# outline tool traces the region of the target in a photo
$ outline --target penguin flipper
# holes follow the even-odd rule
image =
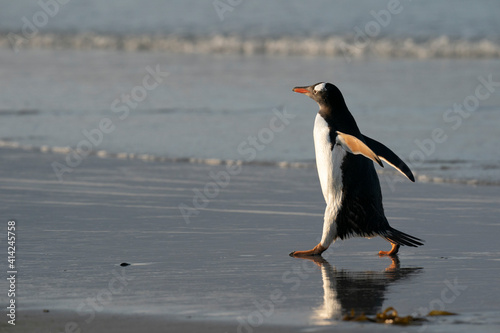
[[[383,168],[383,164],[377,154],[372,151],[369,146],[359,139],[354,136],[340,132],[341,131],[336,131],[337,134],[336,139],[336,143],[340,145],[347,151],[351,153],[356,155],[360,154],[370,159],[378,164]]]
[[[413,182],[415,182],[415,178],[410,169],[396,154],[387,147],[381,143],[375,140],[363,135],[365,141],[367,146],[380,158],[396,169]]]

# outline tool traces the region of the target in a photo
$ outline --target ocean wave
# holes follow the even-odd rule
[[[114,153],[103,150],[92,151],[87,155],[103,158],[111,158],[125,160],[140,160],[145,162],[172,163],[188,163],[215,166],[240,165],[245,166],[263,166],[285,168],[316,168],[316,163],[313,161],[293,162],[289,161],[259,161],[229,160],[214,158],[174,157],[167,157],[144,153],[130,153],[126,152],[118,153]],[[434,175],[419,171],[421,172],[413,172],[417,181],[427,183],[447,183],[480,186],[500,186],[500,180],[494,179],[466,178],[460,178]],[[15,149],[34,152],[67,155],[75,149],[69,147],[50,146],[44,145],[38,147],[8,140],[0,140],[0,149]],[[381,182],[386,182],[393,184],[405,180],[394,170],[386,168],[382,170],[378,169],[377,171],[380,176],[386,178],[381,178]],[[500,168],[496,165],[495,169]]]
[[[500,43],[489,39],[475,40],[452,39],[446,36],[419,41],[411,38],[393,39],[386,38],[374,39],[356,39],[352,37],[333,36],[324,38],[302,37],[255,38],[219,35],[207,37],[187,37],[175,35],[160,36],[140,35],[119,36],[115,35],[104,35],[88,33],[71,35],[67,34],[38,34],[27,39],[20,34],[0,33],[0,47],[17,49],[30,48],[56,49],[96,50],[141,51],[165,51],[183,53],[199,53],[203,54],[220,53],[251,55],[260,54],[283,55],[324,56],[355,58],[360,58],[368,56],[407,58],[500,58]]]

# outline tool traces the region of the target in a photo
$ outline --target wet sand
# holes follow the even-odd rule
[[[500,248],[499,241],[500,187],[400,182],[391,188],[382,176],[385,210],[392,226],[427,241],[421,248],[401,248],[398,259],[378,258],[377,251],[389,249],[389,244],[380,238],[339,241],[325,253],[323,262],[289,258],[290,251],[308,249],[316,244],[321,233],[324,204],[315,170],[252,166],[201,165],[184,163],[165,163],[90,157],[59,182],[51,167],[52,161],[63,161],[64,155],[0,149],[0,211],[5,223],[14,218],[17,228],[17,315],[15,328],[7,325],[5,317],[0,323],[0,331],[25,332],[80,331],[85,332],[155,332],[204,331],[231,332],[328,331],[333,328],[359,332],[384,330],[418,332],[424,331],[497,332],[500,328]],[[366,323],[343,322],[339,319],[352,310],[372,315],[391,305],[401,314],[421,316],[434,309],[456,312],[456,316],[431,318],[422,326],[396,327]],[[0,302],[7,305],[7,282],[0,283]]]

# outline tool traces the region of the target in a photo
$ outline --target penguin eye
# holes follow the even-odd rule
[[[319,83],[321,84],[317,84],[313,90],[315,95],[316,94],[317,94],[324,91],[326,88],[326,84],[324,83]]]

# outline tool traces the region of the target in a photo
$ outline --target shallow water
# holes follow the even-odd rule
[[[500,103],[498,77],[500,46],[499,6],[493,1],[403,1],[389,14],[388,1],[322,2],[312,6],[301,1],[254,1],[235,4],[221,17],[212,2],[174,1],[93,1],[67,3],[0,0],[0,56],[3,65],[0,71],[0,146],[23,145],[36,150],[66,152],[89,140],[85,133],[94,133],[102,119],[111,118],[113,131],[89,144],[93,154],[148,154],[152,158],[211,160],[232,160],[267,164],[281,162],[314,164],[311,134],[316,104],[290,91],[293,86],[330,80],[339,86],[362,131],[390,147],[410,165],[421,181],[500,184],[500,155],[495,143],[499,141]],[[255,156],[242,153],[241,143],[268,130],[276,108],[294,116],[284,130],[259,137],[267,143]],[[164,73],[152,81],[151,71]],[[43,18],[41,26],[28,28]],[[488,87],[480,85],[490,80]]]
[[[387,145],[406,161],[422,180],[453,181],[499,184],[500,152],[495,146],[499,135],[500,95],[494,91],[471,112],[463,116],[448,113],[455,103],[462,104],[500,65],[498,59],[437,59],[429,60],[397,59],[361,60],[350,63],[341,58],[264,56],[245,57],[236,55],[191,55],[152,53],[124,53],[113,51],[72,51],[26,50],[18,54],[0,49],[6,65],[0,78],[0,139],[2,144],[16,143],[49,150],[55,147],[76,148],[85,140],[94,153],[104,151],[108,154],[149,154],[157,157],[232,160],[267,163],[286,162],[304,162],[314,167],[312,127],[317,107],[314,102],[291,91],[291,87],[324,80],[335,82],[344,93],[347,103],[363,133]],[[159,78],[161,82],[140,103],[127,104],[123,99],[141,87],[144,78],[153,82],[150,72],[157,69],[166,75]],[[114,130],[101,136],[87,134],[98,130],[102,119],[110,119]],[[290,115],[278,123],[280,130],[269,134],[270,125],[277,113]],[[250,136],[259,138],[259,150],[248,154]]]
[[[40,4],[54,1],[0,0],[0,206],[0,216],[18,222],[18,311],[66,311],[79,318],[82,331],[93,331],[94,316],[158,317],[186,321],[230,323],[236,332],[250,332],[264,325],[292,326],[295,331],[310,332],[338,327],[344,330],[468,331],[497,332],[500,328],[498,218],[500,200],[498,186],[479,187],[422,183],[426,181],[500,185],[499,131],[500,7],[493,1],[402,1],[403,10],[371,38],[359,39],[355,29],[376,23],[372,11],[379,14],[388,4],[387,0],[319,2],[312,6],[304,1],[244,1],[221,19],[210,1],[68,1],[31,37],[22,32],[25,22],[43,14]],[[312,126],[317,107],[313,102],[291,91],[291,87],[329,80],[339,86],[363,133],[383,142],[410,164],[418,184],[396,181],[390,172],[381,175],[387,214],[393,226],[427,241],[421,249],[403,248],[397,261],[375,255],[389,245],[380,239],[353,239],[335,244],[318,263],[288,257],[289,251],[309,249],[319,240],[324,205],[313,161]],[[391,305],[402,315],[423,316],[430,308],[458,312],[458,316],[433,318],[423,326],[403,328],[341,322],[340,317],[351,310],[373,314]],[[286,112],[284,129],[269,134],[270,124]],[[77,147],[90,149],[88,157],[70,161]],[[104,118],[115,127],[107,133],[95,134]],[[452,114],[450,108],[468,102],[472,111]],[[37,331],[63,331],[65,323],[54,323]],[[61,178],[53,171],[54,161],[69,168]],[[256,136],[267,143],[252,150],[245,149]],[[188,222],[179,207],[197,206]],[[166,73],[152,82],[151,71]],[[490,77],[493,82],[488,88],[480,85]],[[18,34],[15,46],[8,33]],[[4,305],[7,297],[2,291],[0,301]],[[135,94],[131,105],[124,101]]]
[[[90,157],[62,183],[55,181],[47,165],[59,155],[2,150],[2,160],[13,168],[3,168],[0,177],[2,215],[16,220],[18,228],[19,299],[20,309],[62,309],[72,311],[85,320],[93,313],[152,314],[184,320],[213,320],[233,323],[236,331],[267,324],[290,325],[310,331],[323,326],[370,329],[371,325],[343,322],[338,319],[351,309],[371,315],[393,305],[401,315],[425,315],[431,308],[455,312],[458,316],[431,318],[427,324],[431,330],[476,331],[496,331],[500,325],[499,287],[498,282],[500,250],[497,240],[500,196],[497,187],[400,183],[392,190],[383,186],[386,213],[392,226],[426,240],[425,246],[418,248],[402,248],[397,261],[377,256],[378,250],[390,247],[383,239],[352,239],[338,242],[324,254],[325,261],[320,263],[288,257],[290,251],[308,249],[317,243],[321,228],[324,205],[315,171],[311,169],[286,169],[246,166],[217,191],[209,174],[222,172],[226,166],[208,166],[178,163],[149,163]],[[197,189],[204,193],[206,185],[212,196],[189,220],[188,225],[179,210],[180,203],[192,207]],[[422,327],[409,327],[404,330],[417,331]],[[126,267],[119,267],[122,262],[131,263]]]
[[[222,22],[212,2],[200,3],[194,0],[173,0],[168,3],[158,0],[153,0],[146,3],[132,0],[123,1],[111,0],[105,3],[95,0],[90,0],[84,3],[68,1],[48,23],[40,29],[44,32],[56,32],[75,33],[91,31],[95,32],[121,34],[156,33],[205,36],[212,34],[228,34],[250,36],[262,35],[323,36],[331,34],[346,35],[353,32],[353,26],[362,26],[375,18],[369,11],[378,11],[387,8],[388,4],[385,0],[341,1],[334,2],[322,1],[312,6],[297,0],[288,1],[282,0],[271,2],[260,0],[241,3],[225,13]],[[441,34],[458,38],[497,38],[500,25],[496,18],[500,9],[493,1],[479,0],[472,4],[465,0],[444,0],[439,2],[427,1],[418,2],[400,1],[402,11],[392,16],[392,22],[381,30],[381,36],[406,36],[422,38]],[[33,15],[42,9],[39,3],[28,0],[19,0],[15,2],[0,0],[3,10],[0,16],[0,31],[19,31],[23,25],[22,16],[32,19]]]

